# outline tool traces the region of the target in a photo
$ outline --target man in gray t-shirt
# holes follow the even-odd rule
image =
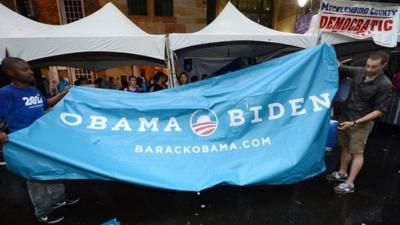
[[[340,166],[339,170],[327,175],[328,180],[342,181],[343,182],[334,188],[335,192],[341,194],[345,194],[354,192],[354,182],[363,165],[363,153],[368,136],[372,129],[374,120],[384,115],[391,101],[391,97],[392,85],[390,80],[384,75],[383,70],[387,64],[389,56],[383,50],[369,55],[365,68],[361,67],[352,67],[339,65],[339,69],[340,75],[349,76],[352,80],[352,84],[348,98],[345,103],[341,113],[338,135],[338,144],[341,148]],[[350,174],[347,173],[350,165]]]

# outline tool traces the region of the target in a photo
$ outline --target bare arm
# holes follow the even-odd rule
[[[6,132],[0,132],[0,148],[1,150],[1,146],[7,142],[8,140],[8,136]]]
[[[70,88],[71,87],[65,87],[62,93],[59,94],[51,98],[49,98],[47,99],[47,103],[48,107],[52,107],[58,103],[68,92]]]
[[[350,77],[352,78],[356,76],[357,74],[362,73],[360,72],[364,69],[361,67],[357,67],[342,65],[344,64],[339,63],[339,74],[342,76]]]
[[[385,114],[381,111],[379,110],[375,110],[366,115],[354,121],[346,121],[342,122],[338,128],[340,130],[346,130],[353,126],[354,126],[357,124],[365,123],[376,119],[384,115]]]

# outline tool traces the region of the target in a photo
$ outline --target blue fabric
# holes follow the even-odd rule
[[[108,221],[100,225],[121,225],[115,218],[113,219]]]
[[[331,119],[330,124],[328,135],[326,146],[326,147],[330,148],[334,148],[336,145],[337,135],[337,131],[338,121],[334,120],[332,120]]]
[[[219,184],[243,185],[258,184],[283,184],[294,183],[314,176],[325,170],[323,155],[329,128],[330,104],[337,90],[338,76],[335,52],[331,46],[321,45],[242,70],[194,83],[152,93],[139,94],[113,90],[73,87],[63,101],[29,127],[10,135],[10,142],[5,147],[5,156],[9,169],[29,179],[89,179],[118,180],[148,186],[178,190],[197,191]]]
[[[352,80],[348,79],[343,79],[340,83],[339,88],[336,95],[334,99],[334,102],[338,102],[341,103],[346,102],[347,99],[349,95],[352,82]]]
[[[10,132],[13,132],[29,126],[37,119],[43,115],[47,106],[47,101],[45,97],[34,87],[24,88],[19,88],[11,84],[0,89],[0,101],[1,105],[0,110],[0,118],[4,119],[7,122]]]
[[[65,188],[64,184],[55,182],[50,183],[31,181],[27,181],[27,186],[28,192],[35,210],[35,215],[37,218],[49,215],[53,210],[53,206],[57,203],[64,201],[65,197]]]

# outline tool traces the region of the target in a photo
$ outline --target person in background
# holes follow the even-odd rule
[[[167,88],[166,83],[166,82],[168,79],[166,75],[163,72],[159,71],[154,75],[153,79],[153,83],[151,87],[150,88],[150,92],[152,92],[162,90]]]
[[[327,175],[326,178],[331,181],[338,181],[343,182],[333,188],[337,194],[345,194],[354,192],[355,188],[354,182],[363,165],[364,159],[363,153],[368,136],[374,125],[373,121],[383,116],[391,102],[392,83],[385,75],[383,71],[388,62],[389,58],[388,54],[382,51],[369,55],[365,67],[352,67],[339,64],[339,69],[340,75],[349,76],[352,80],[350,91],[348,98],[344,105],[340,115],[337,139],[337,143],[341,148],[340,166],[339,170]],[[350,173],[347,172],[350,166]]]
[[[8,140],[7,131],[8,133],[8,126],[6,120],[0,118],[0,162],[2,162],[4,161],[2,152],[2,148],[3,146]]]
[[[399,89],[400,89],[400,71],[396,73],[393,75],[393,84],[394,88]]]
[[[76,86],[88,86],[90,83],[88,79],[89,78],[81,77],[75,81],[74,84]]]
[[[104,88],[104,82],[103,78],[97,78],[94,82],[94,87],[97,88]]]
[[[125,79],[122,79],[121,82],[121,89],[119,90],[124,90],[129,86],[129,82]]]
[[[139,86],[139,82],[143,81],[141,79],[134,76],[130,76],[129,79],[129,83],[128,87],[124,89],[124,91],[133,92],[144,92],[143,88]]]
[[[109,77],[107,81],[105,83],[105,88],[112,89],[118,89],[118,87],[116,83],[115,84],[114,79],[113,77]]]
[[[29,64],[20,58],[7,57],[2,60],[2,67],[4,71],[11,79],[11,84],[5,86],[0,89],[0,100],[1,104],[0,111],[0,120],[4,120],[8,126],[8,131],[0,131],[0,144],[5,144],[8,140],[7,132],[14,132],[29,126],[36,120],[45,114],[46,108],[54,106],[58,102],[67,94],[69,87],[65,87],[61,93],[51,98],[46,99],[37,88],[30,86],[34,79],[33,72]],[[65,187],[63,183],[56,181],[50,182],[31,180],[27,180],[27,186],[29,195],[35,210],[35,215],[38,221],[49,224],[53,224],[62,221],[64,217],[54,214],[53,210],[60,207],[77,203],[79,198],[66,199],[65,194]]]
[[[191,78],[190,82],[193,83],[199,81],[199,80],[198,76],[194,75],[192,75]]]
[[[61,76],[59,76],[59,80],[57,88],[59,93],[62,93],[67,86],[69,86],[69,84],[67,80]]]
[[[76,80],[75,79],[74,86],[80,86],[80,80],[82,78],[80,78]]]
[[[144,74],[140,74],[139,78],[141,81],[142,82],[138,82],[138,84],[143,90],[143,92],[148,92],[148,87],[146,79],[143,75]]]
[[[186,72],[181,72],[178,77],[178,84],[181,85],[188,84],[188,76]]]
[[[55,96],[59,94],[58,87],[57,89],[58,84],[57,80],[53,79],[51,79],[49,83],[49,97],[51,97]]]
[[[42,77],[42,80],[45,93],[45,97],[50,97],[49,90],[49,82],[47,78],[46,77]]]

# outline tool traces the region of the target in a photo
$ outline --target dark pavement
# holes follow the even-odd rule
[[[169,191],[113,182],[83,181],[66,181],[68,193],[80,196],[81,200],[79,204],[58,210],[65,216],[65,220],[58,224],[98,225],[115,217],[124,225],[268,225],[400,225],[400,128],[379,123],[370,137],[365,154],[365,162],[364,167],[356,181],[356,193],[345,195],[335,194],[332,188],[333,184],[326,181],[323,174],[314,178],[294,185],[276,186],[253,186],[249,187],[219,186],[198,193]],[[0,225],[20,225],[36,224],[31,204],[26,190],[24,181],[9,172],[2,166],[0,170]],[[326,157],[328,171],[335,169],[338,162],[338,150]]]

